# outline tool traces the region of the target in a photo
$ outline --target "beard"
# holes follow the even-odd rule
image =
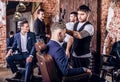
[[[81,19],[79,20],[78,18],[79,22],[83,22],[87,21],[87,18],[83,19]]]

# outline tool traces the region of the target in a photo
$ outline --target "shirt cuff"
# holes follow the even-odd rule
[[[33,55],[31,55],[29,56],[33,58]]]
[[[87,68],[83,67],[84,72],[87,72]]]

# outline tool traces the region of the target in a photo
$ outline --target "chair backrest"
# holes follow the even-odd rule
[[[36,55],[38,62],[38,64],[40,68],[42,76],[43,82],[63,82],[61,81],[66,82],[74,82],[72,81],[77,82],[73,80],[75,80],[88,77],[88,74],[86,73],[73,76],[62,76],[59,69],[58,69],[54,60],[51,55],[45,53],[41,53],[41,49],[42,50],[46,49],[46,45],[40,42],[37,42],[35,45],[37,51]]]
[[[40,55],[38,52],[37,54],[37,58],[38,62],[41,72],[43,81],[46,82],[61,82],[61,77],[60,77],[57,69],[54,61],[52,57],[50,57],[52,56],[48,54]]]

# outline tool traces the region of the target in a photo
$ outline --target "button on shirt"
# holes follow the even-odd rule
[[[27,32],[24,36],[21,32],[20,34],[21,38],[21,44],[22,52],[27,52],[27,46],[26,48],[27,44]]]

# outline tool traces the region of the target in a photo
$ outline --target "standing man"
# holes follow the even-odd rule
[[[46,44],[47,40],[46,37],[48,36],[45,31],[47,31],[45,29],[44,16],[44,10],[43,9],[39,9],[37,12],[38,17],[37,18],[34,23],[34,30],[36,37],[37,40],[40,39],[44,41]]]
[[[14,61],[22,61],[22,60],[26,62],[25,78],[24,82],[30,82],[30,78],[33,68],[33,62],[35,54],[35,46],[34,46],[36,42],[35,34],[31,32],[29,32],[29,26],[28,21],[24,20],[20,23],[21,31],[15,35],[14,42],[11,49],[9,50],[6,56],[6,60],[15,76],[14,75],[13,79],[21,79],[21,74],[18,70]],[[18,54],[13,54],[13,53],[17,48],[19,52]]]
[[[74,25],[77,21],[77,12],[71,12],[69,18],[70,22],[66,23],[66,29],[71,30],[73,30]],[[67,44],[67,43],[69,39],[71,36],[67,34],[66,35],[66,36],[64,40],[63,46],[66,50]]]
[[[80,66],[88,67],[90,62],[89,59],[91,56],[90,48],[90,44],[92,37],[94,33],[94,28],[92,24],[88,21],[89,14],[91,10],[90,10],[88,6],[84,5],[81,5],[78,9],[78,20],[80,22],[78,22],[74,25],[73,38],[74,36],[73,41],[71,37],[71,41],[68,42],[69,46],[67,49],[68,49],[67,52],[70,48],[70,44],[71,45],[73,44],[72,48],[73,50],[72,55],[73,57],[74,67],[82,67]]]

